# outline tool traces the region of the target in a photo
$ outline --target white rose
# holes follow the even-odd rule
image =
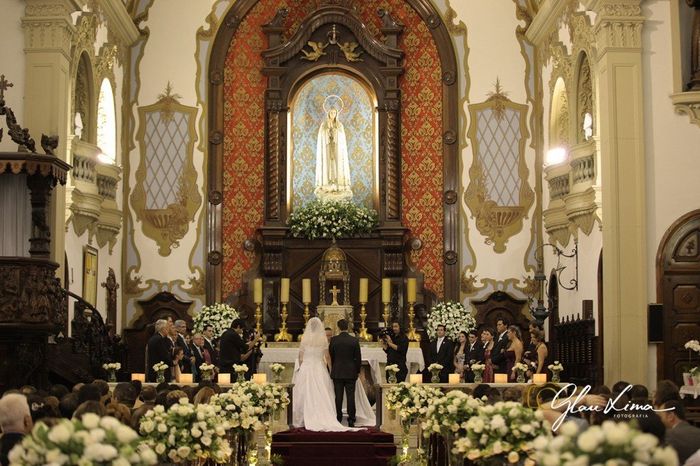
[[[205,435],[201,438],[201,443],[206,446],[210,446],[212,442],[211,436]]]
[[[184,446],[182,446],[177,449],[177,454],[183,458],[187,458],[191,451],[190,447]]]
[[[159,424],[157,428],[158,432],[163,433],[167,432],[167,426],[164,424]]]
[[[159,455],[161,455],[165,452],[166,448],[166,447],[164,444],[160,443],[158,444],[157,444],[155,448],[155,452]]]
[[[115,459],[112,463],[112,466],[130,466],[131,464],[129,460],[120,457],[120,458]]]
[[[47,451],[45,456],[47,463],[52,463],[58,465],[62,465],[69,461],[69,457],[61,452],[59,449],[52,449]]]
[[[141,460],[144,464],[151,465],[155,465],[158,460],[156,453],[152,449],[148,448],[142,447],[139,452]]]
[[[137,439],[138,437],[137,433],[127,426],[122,425],[115,428],[115,433],[119,442],[124,443],[129,443]]]
[[[85,448],[83,455],[84,458],[97,462],[103,462],[110,461],[118,456],[118,452],[114,446],[110,445],[92,444]]]
[[[598,447],[603,439],[602,438],[602,432],[598,429],[594,427],[591,427],[579,435],[577,440],[577,444],[584,452],[589,453],[594,452]]]
[[[71,435],[71,430],[66,426],[71,423],[66,422],[62,422],[52,428],[48,433],[48,439],[52,442],[58,444],[66,442],[70,439]]]
[[[110,416],[109,416],[105,416],[100,419],[100,426],[107,430],[113,430],[118,426],[122,424],[115,418]]]
[[[97,414],[91,413],[87,413],[82,416],[81,421],[85,428],[90,430],[91,429],[97,428],[99,424],[100,418]]]
[[[578,427],[574,421],[568,421],[563,423],[559,429],[559,433],[567,437],[575,437],[578,433]]]
[[[104,440],[105,436],[105,431],[102,429],[97,428],[99,429],[94,429],[90,431],[89,430],[89,435],[93,442],[94,443],[100,443]]]

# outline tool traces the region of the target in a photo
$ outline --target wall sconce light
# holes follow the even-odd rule
[[[537,284],[538,292],[537,303],[533,306],[534,299],[530,297],[530,312],[532,316],[541,327],[548,316],[553,311],[544,305],[544,297],[548,295],[546,288],[547,278],[544,272],[544,262],[541,256],[545,247],[551,247],[554,253],[557,257],[557,264],[554,270],[557,282],[557,286],[569,291],[578,290],[578,252],[577,241],[575,238],[573,250],[568,254],[554,244],[546,243],[540,246],[535,253],[535,258],[538,265],[535,274],[534,279]],[[568,267],[561,264],[562,258],[570,259],[574,259],[574,276],[569,281],[569,285],[562,284],[562,272]],[[538,258],[537,252],[541,252]]]

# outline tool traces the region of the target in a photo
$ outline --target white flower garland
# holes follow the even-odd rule
[[[204,331],[205,327],[211,325],[213,329],[214,338],[220,338],[223,333],[230,328],[232,322],[239,317],[238,311],[233,307],[224,303],[216,303],[209,306],[204,306],[193,318],[193,326],[195,333],[200,333]]]
[[[476,321],[471,312],[458,302],[447,301],[449,302],[441,302],[432,307],[428,315],[427,330],[430,338],[435,338],[438,325],[445,325],[446,329],[446,336],[454,341],[456,341],[460,332],[463,331],[468,332],[476,328]]]
[[[255,431],[269,426],[273,415],[287,407],[291,403],[287,390],[276,384],[262,384],[246,381],[247,382],[234,383],[229,391],[213,396],[210,402],[220,407],[222,416],[227,430],[231,429],[239,431]]]

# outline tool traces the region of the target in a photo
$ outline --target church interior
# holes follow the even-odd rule
[[[700,58],[700,2],[693,0],[4,0],[0,5],[0,321],[0,393],[26,387],[87,384],[98,378],[128,383],[151,371],[147,345],[163,319],[186,324],[188,339],[203,331],[203,308],[213,315],[231,307],[258,342],[258,371],[273,379],[272,365],[283,364],[282,385],[291,383],[302,334],[313,316],[336,333],[338,320],[347,320],[363,351],[362,383],[376,414],[376,423],[406,458],[417,449],[387,412],[384,337],[396,321],[408,340],[406,380],[428,382],[438,323],[457,341],[459,330],[497,329],[498,322],[515,325],[529,345],[531,324],[541,328],[548,352],[546,363],[560,362],[562,382],[610,387],[620,381],[656,392],[668,380],[680,388],[688,421],[700,422],[697,398],[700,319],[700,188]],[[298,439],[293,432],[276,434],[272,451],[290,456]],[[452,322],[435,320],[441,302],[457,306],[467,315]],[[429,464],[455,464],[448,445],[445,459],[435,452]]]

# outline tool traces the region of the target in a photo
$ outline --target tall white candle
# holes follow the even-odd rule
[[[389,303],[391,299],[391,280],[388,278],[383,278],[382,281],[382,302],[385,303]]]
[[[288,278],[282,278],[281,281],[281,286],[280,301],[283,303],[288,303],[289,301],[289,293],[290,279]]]
[[[362,303],[367,303],[368,297],[368,278],[360,278],[359,285],[359,302]]]
[[[302,302],[306,304],[311,303],[311,279],[307,278],[303,278],[305,279],[302,279],[302,296],[303,294]]]
[[[407,301],[410,303],[415,303],[416,301],[416,279],[414,278],[408,278],[407,281]]]
[[[254,281],[254,303],[259,304],[263,303],[262,302],[262,288],[263,283],[262,282],[262,278],[255,278]]]

